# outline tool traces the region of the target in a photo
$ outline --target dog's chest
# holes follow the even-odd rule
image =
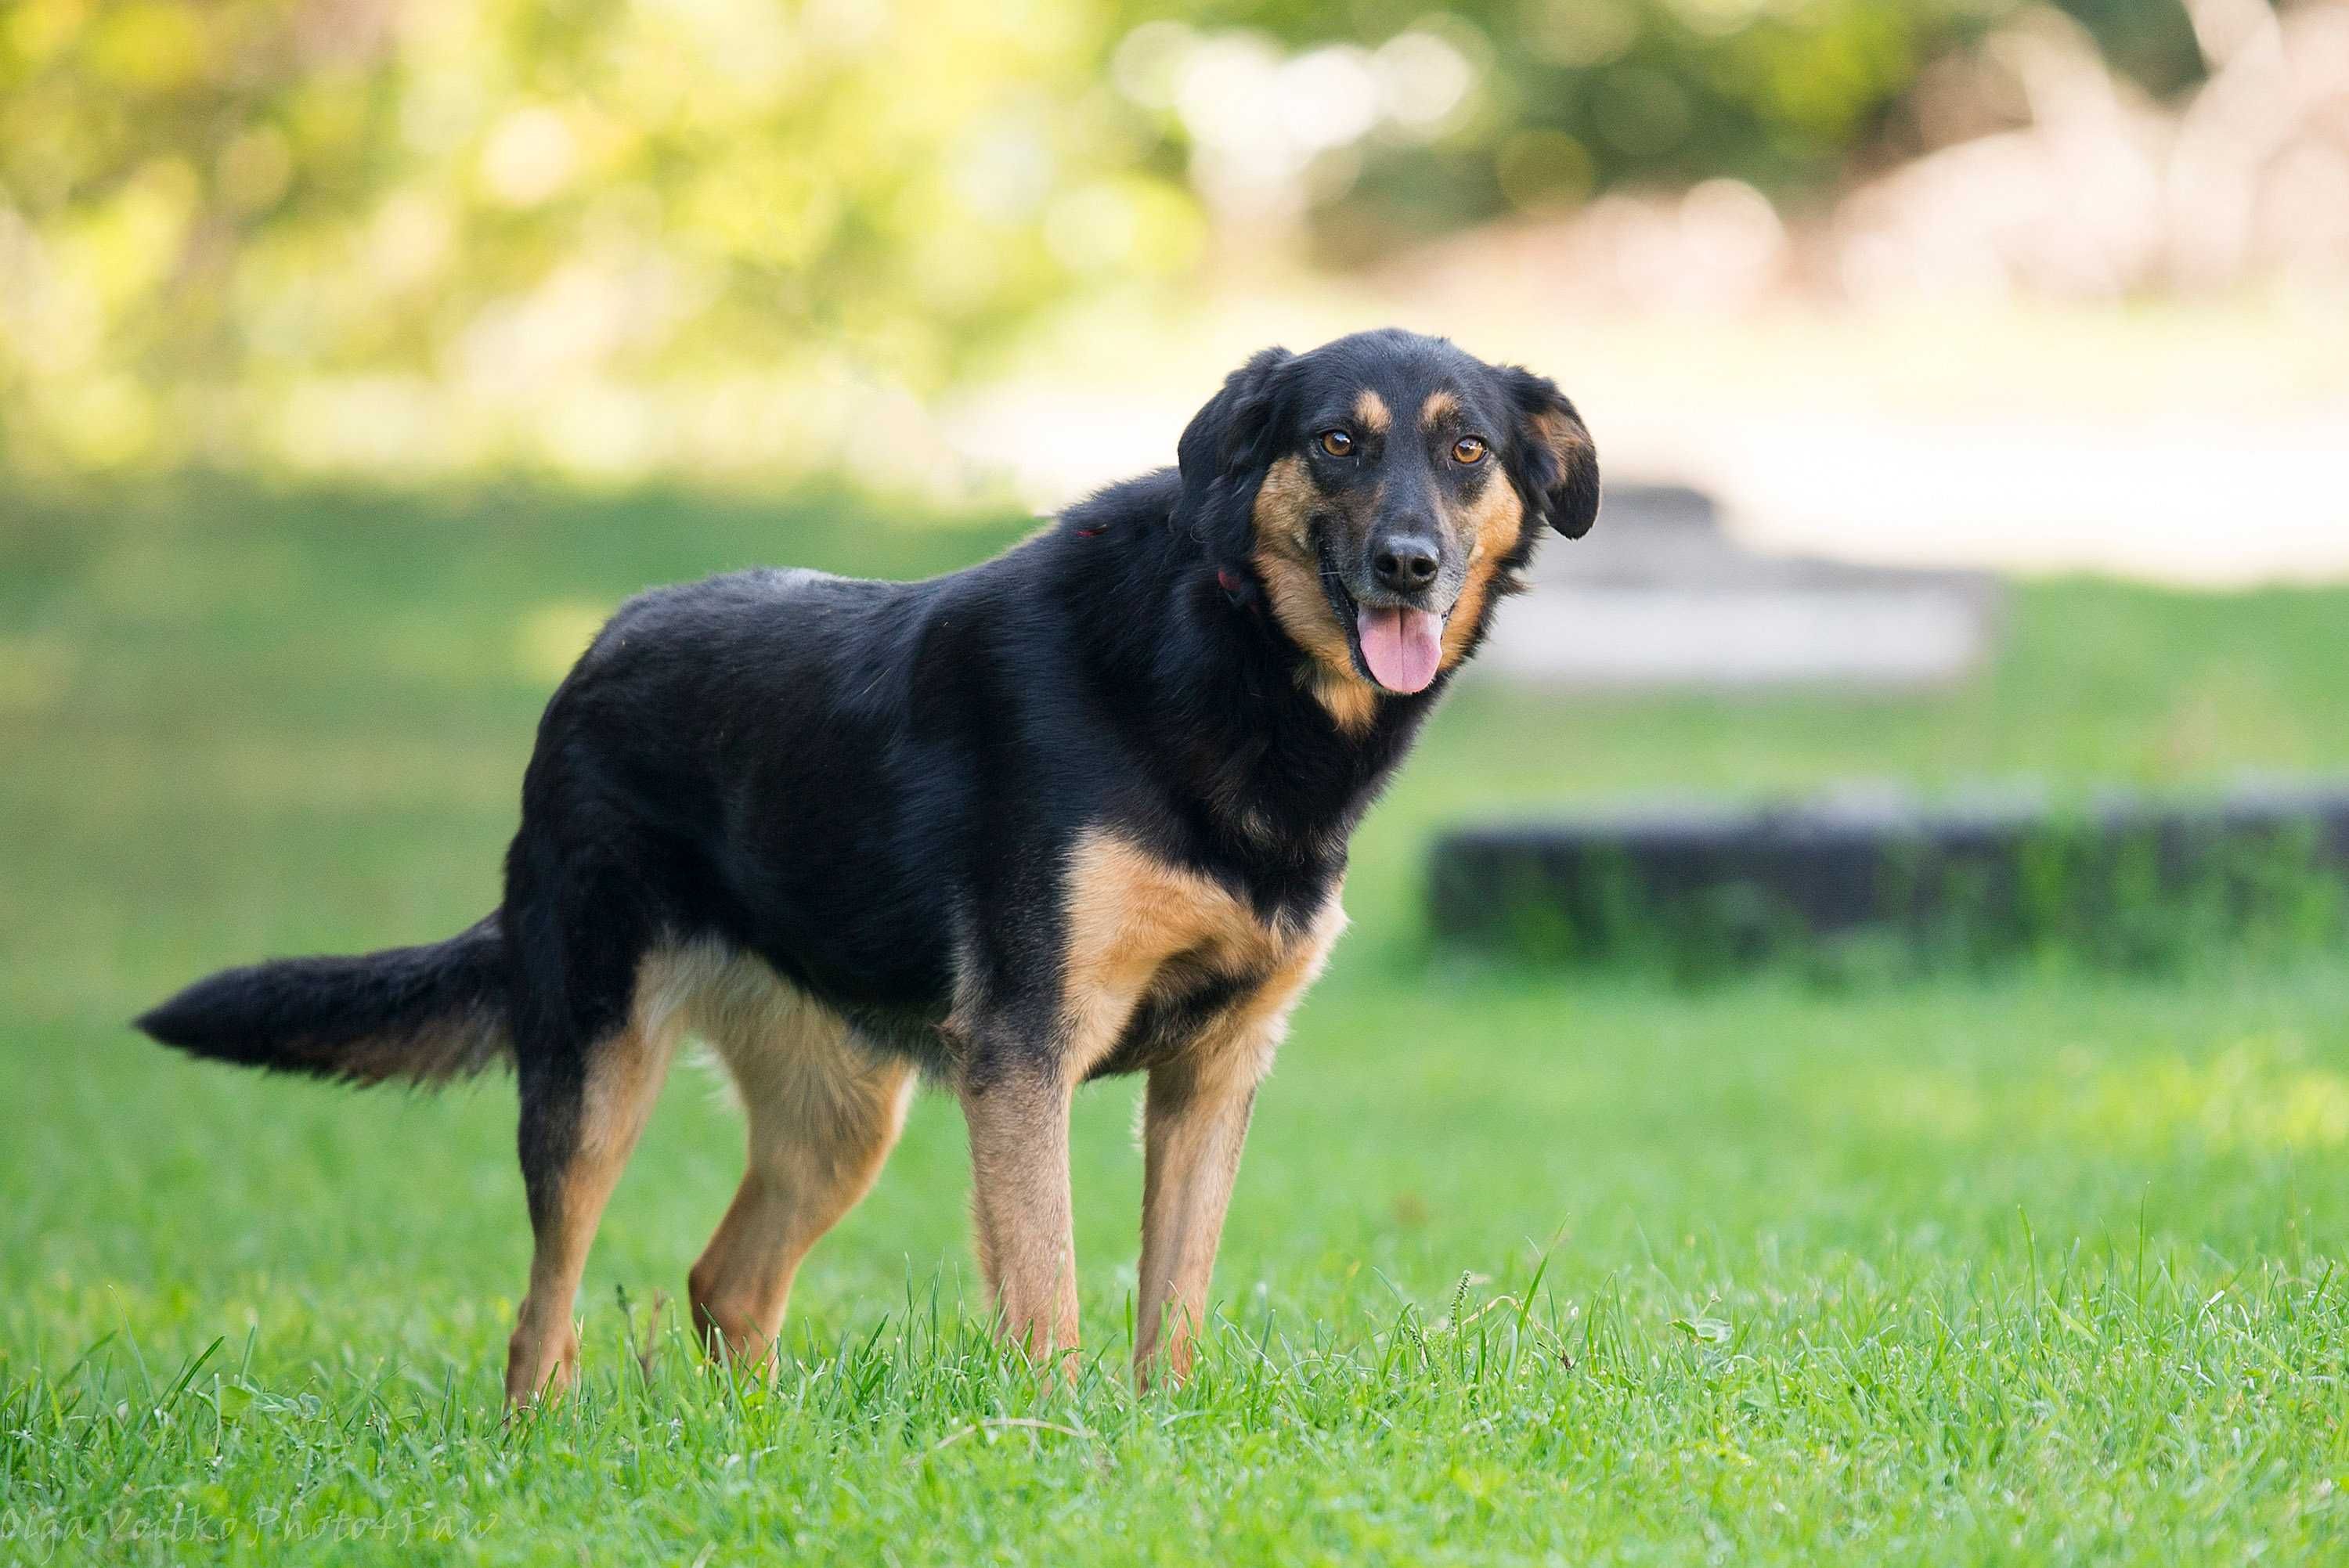
[[[1072,1048],[1096,1072],[1127,1070],[1162,1058],[1203,1036],[1259,1022],[1287,1008],[1319,967],[1344,921],[1334,885],[1309,914],[1267,918],[1226,885],[1192,870],[1175,866],[1122,839],[1097,833],[1081,840],[1068,864],[1061,993]]]

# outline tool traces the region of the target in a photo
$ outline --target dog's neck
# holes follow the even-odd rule
[[[1171,511],[1165,488],[1143,480],[1098,498],[1044,542],[1060,558],[1058,576],[1077,605],[1083,659],[1100,681],[1104,706],[1182,800],[1199,830],[1239,860],[1269,864],[1342,866],[1347,839],[1407,751],[1452,672],[1420,695],[1375,696],[1367,724],[1344,724],[1312,691],[1316,666],[1276,623],[1253,580],[1209,559]],[[1157,614],[1134,614],[1131,605],[1155,599]]]

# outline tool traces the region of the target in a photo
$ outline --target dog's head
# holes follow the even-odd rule
[[[1193,419],[1178,447],[1185,510],[1223,571],[1254,578],[1281,629],[1309,657],[1315,688],[1342,724],[1367,723],[1378,693],[1418,693],[1472,652],[1495,598],[1526,562],[1543,525],[1577,539],[1592,526],[1600,491],[1595,451],[1586,426],[1553,382],[1519,368],[1487,365],[1444,341],[1392,330],[1348,336],[1300,356],[1272,349],[1254,356]]]

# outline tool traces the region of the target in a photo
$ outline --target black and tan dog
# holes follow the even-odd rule
[[[202,1057],[362,1082],[440,1080],[509,1061],[519,1078],[519,1148],[536,1250],[509,1354],[506,1395],[522,1402],[575,1376],[574,1300],[593,1233],[661,1083],[678,1034],[699,1034],[729,1065],[749,1110],[748,1174],[689,1279],[695,1321],[717,1353],[766,1357],[802,1256],[869,1189],[895,1139],[917,1074],[953,1088],[968,1120],[978,1252],[1004,1331],[1041,1357],[1074,1347],[1078,1326],[1066,1126],[1075,1088],[1106,1073],[1147,1072],[1137,1375],[1186,1369],[1255,1093],[1296,1003],[1345,923],[1338,902],[1350,832],[1548,527],[1575,538],[1594,521],[1599,479],[1588,430],[1552,382],[1423,337],[1385,331],[1251,359],[1185,429],[1176,467],[1106,490],[1005,556],[939,579],[905,584],[760,570],[647,593],[623,607],[555,693],[542,720],[498,912],[445,943],[367,955],[278,961],[206,978],[140,1020],[154,1037]]]

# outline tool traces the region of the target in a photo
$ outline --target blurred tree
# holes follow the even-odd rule
[[[426,380],[491,409],[564,400],[547,457],[602,457],[642,421],[595,390],[682,378],[711,389],[689,416],[723,425],[732,408],[755,421],[765,387],[820,387],[864,366],[923,387],[1030,305],[1095,272],[1143,274],[1184,267],[1196,244],[1196,211],[1178,185],[1143,168],[1149,143],[1137,114],[1096,82],[1113,18],[1096,4],[950,0],[890,7],[877,0],[15,0],[0,15],[0,436],[16,460],[87,464],[240,456],[251,431],[394,446]]]
[[[1101,0],[13,0],[0,10],[0,461],[49,469],[279,458],[404,468],[534,459],[577,470],[731,462],[850,438],[893,397],[936,388],[1041,303],[1187,271],[1212,219],[1311,221],[1339,258],[1504,211],[1567,205],[1611,184],[1732,174],[1774,192],[1813,187],[1848,169],[1926,64],[1980,32],[2021,0],[1470,0],[1432,15],[1416,1],[1224,0],[1174,23],[1156,7]],[[2192,40],[2171,0],[2069,0],[2156,83],[2192,72]]]
[[[1422,35],[1470,64],[1478,88],[1420,124],[1392,120],[1338,172],[1339,198],[1319,202],[1316,224],[1330,253],[1342,262],[1379,253],[1398,241],[1515,209],[1536,211],[1573,206],[1597,191],[1629,184],[1669,186],[1727,175],[1781,198],[1821,190],[1887,150],[1886,123],[1925,68],[2025,11],[2028,0],[1459,0],[1434,15],[1418,0],[1356,0],[1341,15],[1305,0],[1229,0],[1183,14],[1193,30],[1256,29],[1289,50]],[[2203,65],[2180,0],[2061,0],[2121,67],[2158,93],[2198,78]],[[1388,94],[1407,90],[1380,51],[1367,57]],[[1172,20],[1148,6],[1138,16]]]

